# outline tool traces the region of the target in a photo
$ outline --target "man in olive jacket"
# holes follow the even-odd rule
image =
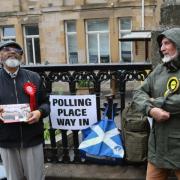
[[[0,152],[6,172],[7,178],[9,180],[24,180],[24,178],[27,180],[44,180],[44,168],[43,145],[43,123],[42,118],[46,117],[49,113],[50,109],[48,100],[46,95],[43,89],[42,81],[39,75],[35,72],[24,69],[20,67],[23,51],[20,45],[13,41],[6,41],[0,43],[0,59],[2,64],[2,68],[0,70],[0,117],[1,121],[0,126]],[[16,106],[30,106],[31,110],[25,117],[25,122],[18,121],[11,112],[11,122],[12,123],[8,122],[8,118],[5,118],[4,113],[8,113],[7,112],[4,107],[9,105],[12,110],[12,105],[17,109],[14,114],[20,111]]]
[[[160,52],[162,59],[163,63],[158,65],[147,78],[144,82],[135,92],[133,99],[135,103],[138,110],[149,116],[153,118],[153,123],[150,135],[148,149],[148,163],[146,180],[166,180],[169,174],[169,170],[173,170],[178,178],[180,180],[180,87],[179,83],[180,79],[180,28],[174,28],[167,30],[158,36],[157,41],[159,45]]]

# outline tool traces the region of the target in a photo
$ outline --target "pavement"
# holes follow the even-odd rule
[[[45,164],[46,170],[46,176],[45,180],[96,180],[145,180],[146,172],[146,166],[144,165],[104,165],[84,164],[53,164],[47,163]],[[173,173],[172,173],[168,179],[169,180],[177,180]]]
[[[111,165],[113,166],[108,165],[104,165],[84,164],[55,164],[47,163],[45,164],[46,170],[46,180],[68,180],[72,179],[79,180],[145,180],[146,169],[145,166],[129,166]]]
[[[124,165],[126,166],[118,165],[104,165],[84,164],[77,164],[49,163],[45,163],[45,170],[46,176],[45,180],[73,180],[71,179],[78,180],[145,180],[146,168],[144,165],[132,166],[134,165]],[[6,180],[6,176],[5,173],[4,168],[1,164],[0,167],[0,180]],[[168,180],[177,180],[175,177],[171,176]]]

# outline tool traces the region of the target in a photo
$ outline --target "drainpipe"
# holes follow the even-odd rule
[[[141,30],[144,30],[144,18],[145,14],[144,7],[144,0],[142,0],[141,7]]]
[[[20,0],[18,0],[19,10],[21,13],[22,9],[22,1]]]

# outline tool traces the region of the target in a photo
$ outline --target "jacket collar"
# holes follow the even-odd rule
[[[19,71],[19,66],[18,69],[13,73],[9,71],[4,67],[3,66],[4,71],[13,79],[14,77],[15,79]]]
[[[177,57],[170,61],[166,63],[164,63],[164,67],[165,65],[166,67],[169,73],[170,72],[175,72],[179,70],[180,70],[180,56]]]

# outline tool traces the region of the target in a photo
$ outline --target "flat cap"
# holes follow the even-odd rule
[[[21,52],[22,50],[21,56],[23,53],[23,49],[22,48],[17,42],[13,41],[1,41],[0,44],[0,52],[3,47],[13,46],[20,50]]]

